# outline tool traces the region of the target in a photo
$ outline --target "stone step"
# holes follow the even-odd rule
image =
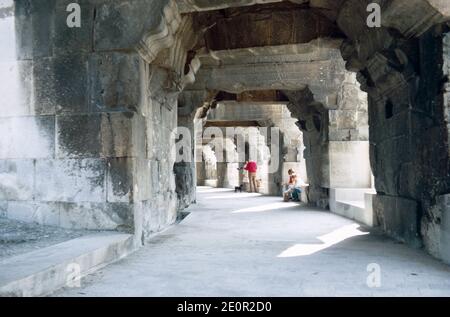
[[[85,236],[52,246],[16,256],[0,261],[0,297],[14,296],[25,297],[45,296],[65,286],[73,286],[78,283],[70,279],[75,276],[83,277],[106,265],[118,260],[132,253],[135,249],[132,235],[112,232],[103,232]]]
[[[342,216],[356,221],[371,227],[377,226],[378,225],[376,217],[374,214],[372,204],[372,197],[377,194],[373,189],[367,188],[336,188],[330,190],[330,211]]]

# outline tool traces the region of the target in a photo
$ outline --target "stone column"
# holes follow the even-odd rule
[[[337,108],[328,110],[329,123],[328,132],[328,176],[322,186],[329,188],[371,188],[372,182],[372,177],[369,154],[368,100],[367,94],[360,89],[360,84],[357,82],[355,73],[345,72],[345,78],[338,92]]]
[[[223,140],[224,149],[223,150],[223,162],[217,162],[217,171],[218,187],[223,188],[234,188],[235,186],[239,186],[239,176],[238,169],[239,165],[236,160],[237,154],[235,146],[234,141],[228,138],[224,137]]]
[[[182,133],[188,134],[182,137],[189,137],[189,140],[183,140],[183,144],[189,144],[190,149],[183,149],[191,152],[188,160],[181,161],[179,160],[175,163],[174,170],[176,177],[176,189],[178,197],[178,203],[179,209],[183,209],[196,202],[196,190],[198,177],[200,177],[199,185],[205,185],[205,166],[203,162],[201,151],[197,150],[203,145],[197,143],[202,141],[203,118],[199,118],[198,109],[208,103],[208,94],[206,90],[194,91],[185,90],[181,93],[178,99],[178,127]],[[182,153],[181,157],[186,157],[186,153]],[[201,169],[197,174],[197,168]],[[180,152],[176,154],[180,157]]]
[[[189,151],[189,153],[176,153],[184,159],[177,159],[177,160],[174,166],[174,171],[176,178],[176,190],[178,198],[178,209],[180,210],[189,206],[190,204],[195,203],[196,197],[197,178],[196,177],[196,158],[195,154],[196,150],[196,133],[194,123],[194,119],[191,115],[183,116],[178,115],[178,128],[189,134],[187,135],[183,134],[183,138],[189,138],[189,140],[180,140],[188,146],[181,151]],[[187,160],[183,158],[187,156]]]

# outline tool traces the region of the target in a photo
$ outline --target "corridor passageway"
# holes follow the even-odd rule
[[[69,289],[57,294],[78,296],[183,295],[225,296],[250,295],[450,295],[450,0],[0,0],[0,44],[7,49],[0,52],[0,241],[30,243],[0,260],[0,296],[44,296],[78,281],[78,277],[103,269],[84,280],[82,289]],[[282,194],[301,187],[303,205],[282,202]],[[235,193],[233,189],[248,191],[249,180],[254,180],[259,194]],[[256,162],[257,171],[244,171],[246,162]],[[30,252],[17,252],[30,249],[37,234],[39,248]]]
[[[369,231],[352,221],[322,210],[291,203],[283,203],[279,197],[262,196],[257,194],[235,193],[231,190],[202,187],[198,189],[198,204],[190,207],[190,215],[177,225],[151,239],[149,244],[126,259],[109,266],[84,279],[81,288],[66,289],[59,292],[55,296],[286,296],[450,296],[450,268],[429,256],[423,251],[410,248],[378,233]],[[367,267],[374,263],[380,266],[381,279],[379,288],[370,288],[367,283],[368,276]]]

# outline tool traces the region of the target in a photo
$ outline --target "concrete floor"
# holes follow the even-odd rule
[[[106,267],[82,281],[82,288],[62,290],[53,296],[371,296],[450,296],[450,267],[430,257],[422,251],[409,248],[379,234],[360,227],[354,222],[330,213],[307,207],[301,207],[294,203],[283,203],[279,197],[265,197],[254,194],[239,194],[221,189],[199,188],[198,204],[190,208],[191,214],[180,224],[171,228],[158,236],[148,245],[126,259]],[[380,266],[380,288],[370,288],[367,283],[369,274],[368,267],[372,262]]]

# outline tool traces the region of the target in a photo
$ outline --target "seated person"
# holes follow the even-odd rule
[[[287,202],[291,200],[296,201],[301,201],[301,195],[302,191],[301,186],[307,186],[307,185],[302,179],[298,177],[294,170],[290,169],[288,172],[289,176],[289,180],[287,184],[285,184],[283,191],[284,202],[285,201]]]

